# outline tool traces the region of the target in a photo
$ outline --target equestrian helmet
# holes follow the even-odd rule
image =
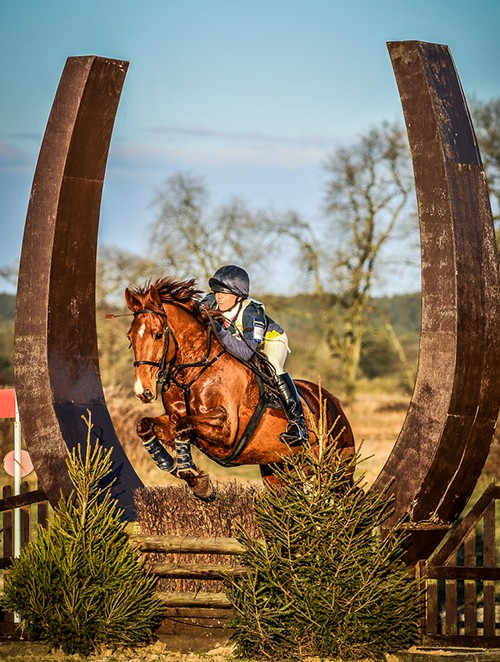
[[[214,292],[226,292],[234,294],[238,296],[248,297],[250,285],[249,277],[246,271],[241,267],[234,265],[228,265],[220,268],[216,271],[212,278],[209,279],[209,287]]]

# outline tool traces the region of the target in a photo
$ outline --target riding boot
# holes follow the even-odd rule
[[[155,435],[151,439],[143,443],[144,448],[149,452],[158,468],[167,472],[172,472],[175,468],[175,462],[173,458],[159,441]]]
[[[177,466],[177,473],[187,472],[197,476],[198,472],[193,460],[191,453],[191,445],[189,441],[176,440],[175,443]]]
[[[286,431],[280,435],[281,440],[291,446],[299,445],[308,440],[309,436],[304,415],[304,411],[295,385],[292,379],[288,373],[284,373],[277,376],[277,385],[280,399],[288,419],[289,423]]]

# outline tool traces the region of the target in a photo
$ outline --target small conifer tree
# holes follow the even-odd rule
[[[359,479],[352,484],[353,462],[341,462],[333,446],[325,448],[320,445],[325,436],[321,428],[316,430],[320,443],[319,459],[310,447],[305,447],[299,454],[287,457],[275,474],[284,481],[282,487],[265,490],[255,496],[256,521],[262,538],[258,541],[241,530],[239,538],[246,548],[244,561],[249,570],[247,578],[226,578],[226,591],[236,611],[229,626],[235,629],[233,637],[240,655],[275,660],[297,660],[308,655],[353,660],[366,658],[383,660],[385,653],[406,649],[415,637],[419,613],[420,598],[416,583],[409,580],[402,557],[405,551],[405,541],[399,534],[393,534],[383,539],[380,534],[380,526],[389,514],[391,506],[388,496],[362,490]]]
[[[137,550],[131,548],[125,532],[126,523],[121,521],[122,514],[110,492],[111,451],[106,453],[97,440],[93,448],[90,441],[91,419],[89,411],[86,451],[83,457],[80,445],[68,455],[67,464],[74,490],[68,498],[61,497],[48,529],[39,528],[36,538],[23,549],[5,578],[3,606],[20,614],[23,628],[28,634],[70,654],[89,655],[99,644],[124,645],[150,641],[161,619],[161,604],[154,594],[155,578],[146,571]]]

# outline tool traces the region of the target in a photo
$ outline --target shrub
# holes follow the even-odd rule
[[[390,503],[386,496],[372,492],[365,493],[358,482],[351,484],[352,464],[340,461],[332,445],[317,458],[309,446],[298,454],[285,459],[277,473],[284,485],[255,495],[256,521],[263,540],[257,540],[241,531],[238,537],[247,549],[243,560],[248,569],[247,578],[226,578],[226,591],[236,611],[229,626],[235,628],[233,637],[240,655],[275,660],[295,660],[307,655],[331,656],[346,660],[365,658],[384,659],[384,654],[407,648],[414,638],[419,612],[419,595],[416,583],[408,580],[406,568],[402,560],[405,549],[404,539],[396,532],[382,540],[378,529],[389,513]]]
[[[99,644],[133,644],[150,640],[161,618],[161,603],[154,595],[154,577],[145,570],[139,552],[129,545],[120,511],[110,493],[111,451],[106,454],[98,442],[91,449],[90,438],[91,422],[89,413],[87,444],[84,459],[79,445],[68,457],[67,464],[74,490],[68,498],[61,498],[47,530],[40,528],[36,538],[25,547],[5,578],[3,604],[6,608],[19,613],[24,629],[29,635],[69,654],[77,653],[88,656]]]

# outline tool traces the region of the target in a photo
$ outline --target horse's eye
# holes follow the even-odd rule
[[[128,348],[129,349],[133,348],[132,347],[132,343],[130,341]]]
[[[155,335],[155,339],[159,340],[160,339],[162,338],[163,334],[163,332],[161,331],[157,331]]]

